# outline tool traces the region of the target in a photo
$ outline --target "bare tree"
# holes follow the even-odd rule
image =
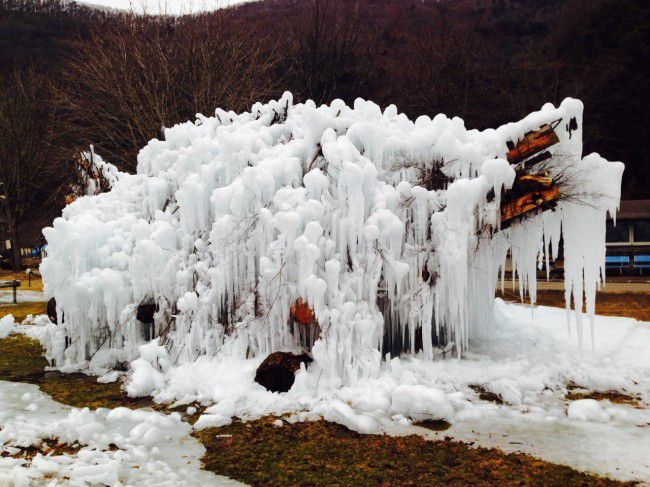
[[[299,14],[283,26],[282,37],[286,37],[287,46],[284,53],[287,57],[289,82],[301,98],[311,98],[318,103],[328,102],[337,97],[348,99],[363,95],[362,89],[368,84],[376,68],[379,39],[385,28],[383,22],[372,26],[362,20],[362,12],[356,2],[338,2],[334,0],[310,0],[301,5]]]
[[[395,97],[406,97],[408,101],[406,108],[414,113],[458,115],[464,118],[481,110],[481,107],[490,102],[489,85],[478,83],[488,76],[483,54],[485,47],[481,45],[477,27],[480,25],[480,17],[470,23],[459,23],[454,13],[454,4],[446,2],[428,4],[422,7],[427,20],[423,25],[418,36],[414,36],[409,47],[411,55],[408,61],[397,59],[392,60],[396,64],[391,69],[401,80],[391,87],[407,93],[394,93]],[[410,90],[402,90],[405,85]],[[478,99],[482,104],[478,107]]]
[[[212,113],[216,107],[241,111],[272,93],[274,86],[269,72],[274,62],[260,54],[261,38],[228,24],[218,15],[181,18],[160,18],[130,15],[103,28],[91,32],[89,39],[81,39],[72,44],[73,54],[64,71],[61,95],[66,114],[66,124],[77,129],[80,147],[93,143],[98,152],[121,169],[134,171],[137,151],[152,138],[160,136],[161,128],[193,118],[197,112]]]
[[[57,134],[54,129],[52,109],[48,99],[49,88],[44,76],[31,67],[26,68],[16,66],[11,72],[0,78],[0,207],[12,249],[12,265],[15,270],[21,269],[20,241],[19,228],[56,188],[60,173],[53,150]]]

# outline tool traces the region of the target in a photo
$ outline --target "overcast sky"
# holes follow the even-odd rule
[[[117,9],[132,10],[139,13],[146,12],[150,14],[157,14],[164,13],[174,15],[193,13],[201,11],[215,10],[222,7],[237,4],[252,0],[76,0],[78,3],[103,6]]]

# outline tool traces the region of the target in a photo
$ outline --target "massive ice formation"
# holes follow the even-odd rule
[[[237,114],[217,109],[213,117],[202,116],[165,130],[165,140],[153,140],[139,153],[137,175],[119,173],[109,192],[75,200],[45,233],[49,252],[41,267],[47,295],[55,297],[63,322],[47,353],[58,366],[96,361],[105,365],[137,357],[137,348],[151,335],[135,317],[140,304],[156,304],[154,332],[175,364],[194,360],[201,355],[230,354],[242,357],[267,354],[277,350],[311,347],[317,368],[346,382],[375,374],[385,352],[411,351],[431,359],[453,343],[459,355],[475,337],[491,332],[495,289],[510,252],[522,295],[535,302],[536,270],[563,251],[567,300],[575,299],[577,336],[582,340],[581,306],[593,317],[595,293],[604,278],[606,212],[614,215],[619,201],[623,164],[607,162],[595,153],[582,159],[582,102],[567,98],[557,109],[549,104],[518,122],[483,131],[466,129],[462,120],[441,115],[410,120],[391,105],[383,111],[374,103],[358,99],[351,108],[339,100],[317,108],[313,102],[293,105],[290,93],[277,101],[254,105],[249,113]],[[560,140],[548,149],[551,157],[540,162],[559,189],[560,198],[554,211],[533,212],[500,230],[500,198],[513,183],[516,168],[505,160],[509,144],[550,123]],[[313,323],[304,326],[292,319],[291,308],[299,298],[314,312]]]

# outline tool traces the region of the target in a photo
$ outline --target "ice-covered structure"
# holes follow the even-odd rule
[[[563,251],[567,302],[576,302],[575,327],[582,341],[581,306],[593,316],[596,289],[604,279],[606,213],[615,214],[619,201],[623,164],[608,162],[595,153],[582,158],[582,102],[568,98],[557,108],[549,104],[518,122],[483,131],[466,129],[462,120],[441,115],[410,120],[392,105],[382,111],[375,103],[358,99],[351,108],[339,100],[317,108],[313,102],[293,105],[290,93],[278,100],[254,105],[249,113],[237,114],[217,109],[213,117],[202,116],[165,130],[165,140],[152,140],[138,155],[137,175],[119,173],[109,192],[77,198],[45,232],[49,252],[41,267],[46,293],[56,298],[59,316],[65,317],[47,353],[58,365],[96,362],[106,366],[138,357],[138,346],[154,335],[165,345],[174,364],[193,361],[202,355],[231,354],[240,357],[261,356],[277,350],[308,348],[324,374],[349,382],[376,373],[385,352],[410,351],[432,360],[446,346],[460,354],[475,337],[490,333],[496,287],[510,252],[522,295],[535,302],[536,270]],[[530,208],[504,225],[503,202],[519,175],[543,174],[555,192],[552,211],[541,211],[546,200],[533,195]],[[551,129],[554,139],[543,154],[528,146],[527,133]],[[155,311],[153,329],[136,319],[137,307],[146,303]],[[297,319],[296,308],[302,308],[308,319]]]

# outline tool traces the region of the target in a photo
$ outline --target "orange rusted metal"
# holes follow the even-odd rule
[[[310,324],[314,318],[314,313],[305,302],[303,302],[302,298],[297,298],[293,304],[290,309],[291,315],[294,320],[301,324],[306,325]]]

